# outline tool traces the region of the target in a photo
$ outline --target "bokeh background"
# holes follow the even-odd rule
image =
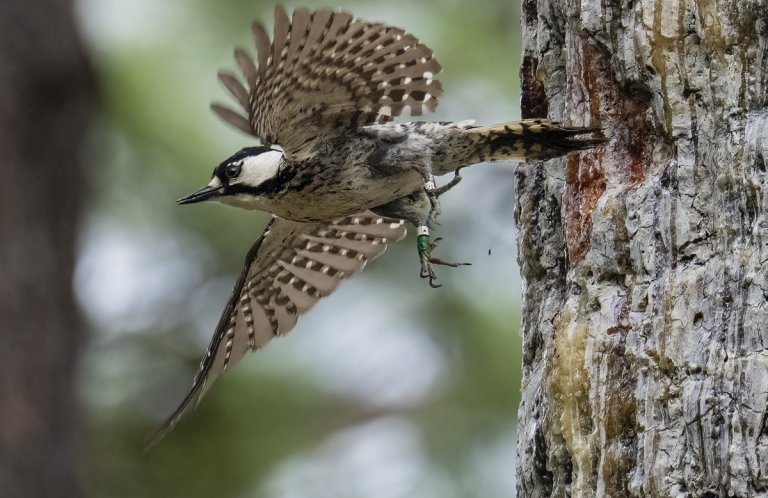
[[[88,497],[451,498],[514,496],[515,421],[520,384],[520,283],[515,251],[513,164],[494,164],[467,170],[462,185],[443,198],[440,257],[471,262],[471,267],[438,270],[442,288],[433,291],[420,277],[413,233],[315,307],[288,336],[249,356],[213,386],[198,408],[152,451],[143,452],[145,440],[182,399],[192,380],[246,252],[266,224],[267,216],[212,204],[178,207],[174,200],[208,182],[213,167],[236,150],[255,141],[216,120],[207,107],[211,100],[230,101],[215,78],[218,68],[235,68],[231,50],[238,44],[251,48],[250,21],[260,17],[271,28],[273,3],[259,0],[78,0],[75,15],[95,73],[101,103],[84,154],[87,165],[87,194],[78,238],[74,289],[88,332],[76,376],[83,420],[80,474]],[[286,2],[285,7],[341,7],[362,18],[402,26],[433,48],[444,69],[440,77],[446,91],[437,113],[426,119],[473,119],[487,124],[519,118],[519,3],[511,0],[355,0]]]

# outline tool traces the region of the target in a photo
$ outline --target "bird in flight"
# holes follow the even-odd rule
[[[257,55],[255,60],[244,47],[233,53],[243,79],[228,71],[219,72],[219,79],[240,106],[237,110],[215,103],[211,109],[226,122],[259,139],[262,145],[243,148],[216,166],[209,184],[178,201],[181,205],[213,200],[234,206],[271,213],[273,217],[260,238],[252,245],[188,395],[156,434],[155,442],[172,429],[184,412],[196,404],[215,378],[228,370],[246,354],[294,328],[298,318],[346,278],[383,253],[388,244],[400,241],[406,234],[406,221],[416,227],[421,276],[437,287],[434,265],[459,266],[432,255],[439,239],[430,241],[429,230],[440,211],[439,196],[460,182],[459,169],[475,163],[504,160],[543,160],[590,148],[603,140],[578,136],[599,131],[593,128],[566,127],[543,118],[508,122],[490,126],[476,126],[473,121],[392,123],[407,108],[414,117],[435,109],[443,88],[434,77],[441,69],[431,50],[412,35],[392,26],[359,20],[344,11],[296,9],[290,18],[282,7],[276,7],[272,41],[261,22],[252,23]],[[453,179],[437,188],[434,177],[454,172]]]

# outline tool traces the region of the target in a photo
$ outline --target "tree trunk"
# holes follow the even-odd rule
[[[523,117],[549,116],[569,124],[602,126],[609,143],[596,151],[518,169],[519,256],[524,282],[523,329],[524,366],[523,395],[518,426],[518,496],[642,496],[741,497],[768,496],[768,109],[768,0],[524,0],[523,5]]]
[[[0,193],[0,495],[7,497],[78,497],[77,476],[76,417],[73,375],[80,338],[80,327],[72,293],[75,238],[83,180],[80,162],[82,143],[94,97],[91,74],[76,35],[71,2],[59,0],[1,0],[0,5]]]

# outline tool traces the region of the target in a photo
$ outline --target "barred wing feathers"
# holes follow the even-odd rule
[[[158,441],[173,428],[183,414],[197,402],[214,380],[241,359],[247,351],[261,348],[274,337],[287,333],[294,327],[300,314],[308,310],[321,298],[331,293],[344,278],[362,269],[367,262],[381,255],[389,244],[401,240],[406,232],[403,220],[382,217],[369,212],[321,223],[301,223],[275,218],[249,251],[243,268],[216,328],[214,335],[187,396],[154,437],[152,444]]]
[[[220,72],[219,79],[240,105],[245,114],[214,103],[211,108],[225,121],[261,139],[264,145],[280,144],[289,159],[301,159],[311,155],[315,141],[331,138],[349,129],[369,124],[386,122],[399,115],[408,107],[412,115],[421,115],[424,107],[433,112],[442,91],[441,83],[431,78],[442,69],[431,50],[401,29],[377,23],[370,23],[354,19],[349,13],[320,10],[311,13],[304,9],[296,9],[291,20],[279,5],[275,10],[274,38],[271,43],[263,26],[257,22],[252,25],[258,55],[256,63],[243,47],[235,49],[235,59],[245,79],[245,85],[232,73]]]

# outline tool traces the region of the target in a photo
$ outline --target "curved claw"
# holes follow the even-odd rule
[[[438,288],[442,286],[442,284],[436,284],[437,277],[433,268],[433,265],[442,265],[452,267],[464,266],[471,265],[471,263],[457,263],[443,260],[439,258],[432,256],[432,252],[438,245],[442,241],[442,237],[437,237],[425,247],[422,246],[419,253],[421,265],[420,278],[429,278],[429,284],[431,288]]]
[[[429,278],[429,284],[431,288],[438,288],[442,286],[442,284],[436,284],[437,277],[433,270],[432,272],[431,266],[427,268],[429,270],[422,269],[420,276],[422,278]]]
[[[430,202],[430,211],[428,215],[427,225],[432,227],[439,225],[438,218],[441,213],[441,209],[439,201],[436,195],[428,193],[428,197]]]
[[[427,224],[429,227],[433,228],[441,225],[439,221],[438,222],[438,217],[440,213],[439,209],[433,213],[430,213],[428,217]]]
[[[427,273],[422,272],[421,277],[422,278],[428,278],[430,287],[435,288],[437,288],[441,286],[441,284],[434,284],[437,279],[437,277],[433,270],[432,272],[431,266]]]

